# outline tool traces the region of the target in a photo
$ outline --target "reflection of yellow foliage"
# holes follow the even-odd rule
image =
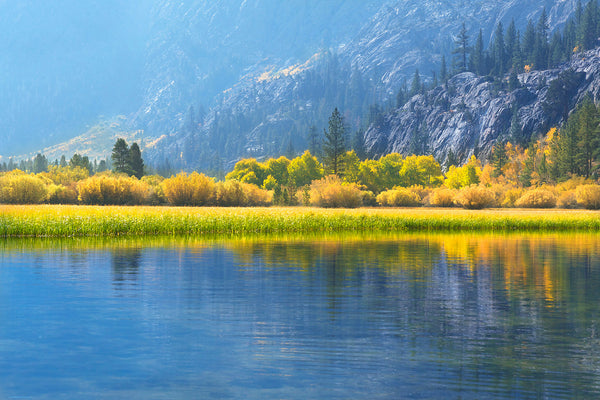
[[[531,71],[532,67],[532,65],[525,65],[524,67],[524,71],[527,73],[529,73]]]
[[[600,257],[600,237],[599,233],[583,234],[480,234],[468,233],[446,234],[422,233],[415,234],[389,233],[374,234],[366,232],[331,235],[292,234],[275,236],[243,236],[227,237],[187,236],[173,237],[135,236],[115,238],[97,237],[82,239],[29,239],[7,240],[0,242],[0,253],[9,254],[13,251],[45,251],[49,249],[90,249],[169,248],[188,253],[200,253],[208,248],[220,247],[233,252],[242,272],[246,266],[260,260],[262,269],[289,268],[299,272],[298,278],[313,279],[315,268],[324,268],[336,275],[334,284],[343,285],[346,277],[369,274],[380,274],[394,279],[430,281],[432,268],[447,268],[450,272],[457,268],[467,268],[469,280],[481,272],[488,271],[494,278],[490,283],[505,291],[510,299],[533,299],[546,306],[554,306],[565,300],[573,286],[565,272],[571,265],[573,256],[595,259]],[[137,212],[135,207],[77,207],[79,219],[86,215],[90,222],[109,211],[121,221],[126,214]],[[28,207],[3,206],[2,212],[22,212],[27,215],[57,213],[65,217],[74,207],[50,207],[46,206]],[[139,207],[146,212],[160,214],[175,212],[184,215],[185,209]],[[295,211],[281,208],[277,212],[290,214]],[[206,213],[215,212],[207,208]],[[239,209],[230,212],[239,213]]]
[[[553,303],[555,299],[554,294],[554,282],[551,276],[550,268],[547,262],[544,266],[543,283],[544,290],[546,302]]]

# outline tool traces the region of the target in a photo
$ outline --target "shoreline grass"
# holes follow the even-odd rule
[[[227,235],[295,233],[392,232],[462,232],[469,231],[492,232],[532,231],[591,232],[600,231],[600,211],[576,210],[489,209],[478,210],[423,208],[389,209],[330,209],[294,207],[248,208],[137,207],[103,206],[60,206],[52,205],[18,206],[0,205],[0,237],[70,237],[144,235]]]
[[[531,210],[519,209],[475,210],[426,208],[386,209],[330,209],[295,207],[249,208],[220,208],[84,206],[56,206],[48,205],[26,206],[10,206],[0,205],[0,237],[65,237],[147,235],[222,235],[300,233],[371,232],[448,232],[475,231],[487,232],[536,231],[600,231],[600,212],[580,210]]]

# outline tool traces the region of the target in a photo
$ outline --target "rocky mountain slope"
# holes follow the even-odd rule
[[[440,86],[422,95],[417,95],[401,108],[390,111],[369,127],[365,135],[367,150],[374,156],[395,152],[408,153],[414,145],[415,135],[425,135],[423,146],[439,160],[444,161],[450,150],[463,161],[476,152],[479,157],[487,158],[496,140],[515,140],[509,134],[513,117],[513,110],[517,109],[523,142],[527,141],[533,135],[545,132],[562,121],[588,91],[596,101],[600,101],[600,47],[580,55],[555,69],[525,73],[518,76],[520,87],[513,90],[498,90],[486,77],[478,77],[468,72],[457,75],[450,79],[446,85]]]
[[[228,0],[215,2],[211,0],[190,0],[178,2],[156,0],[152,12],[152,24],[144,71],[145,99],[134,119],[137,128],[144,129],[150,134],[172,133],[176,129],[190,107],[194,108],[199,119],[204,116],[201,110],[218,105],[223,93],[242,81],[253,78],[269,70],[283,68],[307,60],[318,50],[336,46],[351,39],[364,22],[366,16],[372,15],[386,0],[333,1],[311,0]]]
[[[243,157],[264,157],[297,152],[307,147],[305,137],[311,125],[322,131],[334,107],[341,108],[352,131],[366,124],[369,107],[377,102],[387,108],[394,106],[397,89],[419,69],[425,80],[438,70],[442,54],[449,60],[455,39],[463,21],[472,39],[482,27],[486,44],[490,42],[496,24],[501,21],[506,27],[512,18],[523,32],[527,19],[536,20],[545,6],[550,30],[560,27],[574,11],[578,0],[479,0],[461,1],[439,0],[289,0],[181,0],[136,0],[124,6],[115,0],[84,5],[73,0],[59,0],[44,5],[28,0],[16,3],[0,2],[0,21],[11,33],[0,37],[0,87],[6,95],[0,98],[0,154],[5,156],[39,151],[48,145],[69,139],[97,124],[99,115],[104,114],[109,122],[114,115],[127,114],[126,132],[144,132],[135,137],[147,145],[143,149],[147,163],[159,167],[166,163],[176,169],[224,170]],[[399,134],[383,142],[386,131],[373,125],[369,130],[368,143],[374,153],[402,147]],[[492,141],[457,137],[455,141],[485,147]],[[58,146],[68,154],[70,146]],[[391,113],[385,120],[392,123]],[[97,152],[110,153],[108,148]]]
[[[194,103],[181,97],[169,104],[178,104],[179,119],[167,118],[172,123],[160,132],[164,136],[145,152],[154,164],[168,159],[174,167],[188,169],[229,169],[238,158],[272,156],[306,148],[305,137],[311,124],[321,131],[326,127],[327,119],[335,106],[343,111],[350,129],[355,130],[366,123],[369,106],[375,103],[393,105],[395,101],[395,94],[405,79],[410,80],[417,67],[425,77],[438,70],[442,54],[449,58],[456,35],[464,21],[472,39],[482,27],[486,43],[490,42],[495,25],[501,21],[506,27],[514,17],[519,28],[523,30],[528,19],[536,20],[545,6],[550,29],[561,27],[576,8],[576,0],[479,1],[459,2],[435,0],[429,1],[398,0],[387,2],[364,23],[353,39],[328,52],[319,52],[308,59],[291,65],[266,62],[252,69],[230,89],[221,95],[218,102],[207,114],[199,117],[187,112]],[[385,150],[387,146],[371,145],[374,151]],[[173,91],[164,96],[169,99],[173,98]],[[154,132],[152,125],[147,125],[148,132]]]

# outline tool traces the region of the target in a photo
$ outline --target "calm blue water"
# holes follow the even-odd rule
[[[191,240],[154,242],[116,241],[104,243],[12,241],[0,244],[0,399],[285,399],[600,398],[600,240],[598,236],[522,237],[455,236],[407,237],[377,239],[343,238],[296,240],[259,239],[211,241]]]

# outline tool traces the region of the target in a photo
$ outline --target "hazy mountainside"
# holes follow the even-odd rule
[[[450,60],[455,38],[464,22],[472,41],[481,27],[488,44],[498,21],[507,26],[513,17],[522,32],[528,18],[536,20],[545,6],[550,30],[562,25],[575,8],[578,0],[473,0],[469,1],[415,0],[218,0],[137,0],[125,3],[114,0],[83,2],[64,0],[41,3],[27,0],[20,2],[0,2],[0,21],[6,32],[0,36],[0,155],[29,153],[71,138],[95,125],[103,113],[109,122],[114,115],[127,114],[127,126],[122,131],[136,132],[149,165],[188,169],[227,170],[239,158],[292,154],[307,147],[306,136],[312,125],[321,133],[334,107],[343,111],[350,131],[367,125],[370,106],[377,103],[388,109],[395,104],[397,89],[419,69],[425,78],[438,71],[442,54]],[[373,151],[385,151],[386,145],[372,145]],[[106,143],[95,129],[95,143]],[[75,146],[57,146],[68,154]],[[100,154],[110,154],[109,148],[96,150]],[[87,143],[83,136],[71,143]],[[383,143],[373,135],[370,143]]]
[[[191,0],[180,2],[159,0],[152,11],[151,39],[147,48],[147,61],[144,72],[145,100],[135,119],[137,127],[148,130],[150,134],[171,133],[191,105],[203,117],[202,110],[215,105],[220,95],[245,77],[262,73],[265,69],[280,68],[299,62],[304,62],[320,49],[325,49],[350,40],[364,22],[366,16],[372,15],[386,0],[334,0],[330,1],[314,0],[226,0],[222,1],[202,0]]]
[[[394,104],[395,94],[405,79],[410,79],[417,67],[425,77],[438,70],[442,55],[447,55],[449,64],[455,37],[464,21],[472,39],[482,27],[486,43],[490,41],[496,24],[501,21],[506,27],[514,17],[517,27],[523,30],[528,19],[536,20],[546,6],[550,30],[562,26],[575,9],[577,0],[533,1],[421,1],[403,0],[387,2],[365,22],[354,38],[332,52],[320,53],[287,69],[278,64],[258,64],[230,90],[221,95],[220,102],[205,115],[191,112],[194,101],[179,97],[179,119],[161,132],[168,134],[146,153],[153,163],[159,164],[167,159],[173,167],[189,169],[228,169],[238,159],[244,157],[264,157],[298,151],[307,147],[305,138],[311,125],[322,131],[334,106],[343,111],[350,129],[355,130],[366,123],[365,117],[371,104],[378,103],[388,105]]]
[[[528,20],[537,21],[543,9],[546,9],[550,32],[562,26],[576,9],[577,0],[474,0],[467,1],[437,0],[399,0],[390,2],[381,8],[377,14],[365,25],[353,41],[342,50],[341,58],[362,73],[378,79],[388,92],[395,93],[404,78],[411,77],[415,69],[419,69],[422,74],[430,76],[439,70],[442,55],[446,56],[449,65],[451,61],[451,53],[454,48],[454,42],[464,22],[473,45],[479,29],[483,29],[483,37],[487,47],[499,22],[506,28],[514,18],[517,27],[523,32]]]
[[[465,160],[474,153],[483,158],[488,158],[492,145],[499,139],[525,144],[533,134],[545,132],[565,119],[586,92],[590,92],[596,101],[600,101],[600,47],[582,54],[559,68],[543,71],[535,71],[519,75],[520,87],[512,91],[495,89],[489,79],[467,72],[454,76],[447,84],[414,97],[401,108],[388,112],[369,127],[365,135],[367,151],[374,156],[395,152],[403,153],[412,152],[433,154],[443,163],[451,150],[459,160]],[[517,113],[515,118],[520,128],[519,137],[511,137],[511,126],[515,109]]]
[[[141,100],[140,92],[145,38],[144,32],[146,0],[138,0],[134,3],[114,0],[93,1],[65,0],[41,1],[40,0],[0,1],[0,155],[11,155],[36,150],[82,133],[101,113],[108,116],[133,112]]]

